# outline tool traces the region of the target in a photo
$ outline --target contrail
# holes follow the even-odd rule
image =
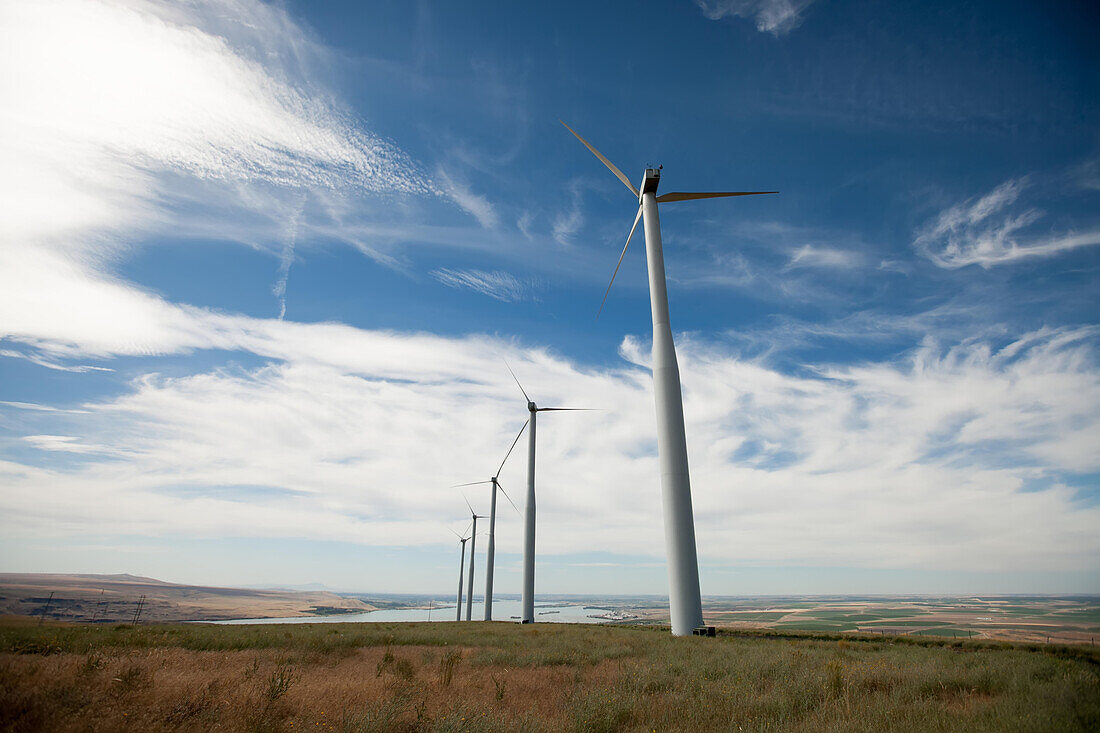
[[[286,310],[286,289],[290,268],[294,258],[296,241],[302,214],[304,209],[305,198],[304,195],[287,223],[283,247],[281,254],[277,280],[273,287],[272,291],[279,301],[279,311],[278,320],[284,320]]]

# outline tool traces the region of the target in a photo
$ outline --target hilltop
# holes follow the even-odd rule
[[[187,585],[127,574],[100,575],[79,574],[3,573],[0,577],[0,615],[41,615],[49,604],[48,617],[57,620],[109,622],[130,621],[141,603],[140,620],[159,622],[245,618],[286,617],[371,611],[375,607],[361,600],[321,591],[304,592]]]

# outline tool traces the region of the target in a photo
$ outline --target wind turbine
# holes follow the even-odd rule
[[[646,169],[639,189],[611,162],[571,128],[562,122],[638,199],[640,206],[600,307],[601,311],[639,220],[644,221],[653,332],[652,357],[659,460],[663,499],[672,633],[676,636],[688,635],[703,624],[696,544],[690,487],[680,379],[670,322],[658,209],[658,204],[709,198],[771,194],[778,191],[667,193],[657,197],[661,167]]]
[[[474,574],[474,557],[477,531],[476,526],[477,519],[486,517],[483,515],[476,515],[467,498],[466,502],[471,511],[472,523],[472,529],[470,537],[471,546],[470,561],[470,568],[468,580],[466,615],[466,621],[471,621],[472,613],[473,590]]]
[[[456,487],[461,487],[492,483],[490,519],[488,538],[485,601],[484,621],[492,621],[493,586],[495,563],[495,532],[497,491],[498,487],[518,513],[518,509],[498,481],[499,474],[526,427],[528,423],[526,421],[513,442],[496,473],[488,480],[457,485]]]
[[[523,582],[521,598],[521,623],[534,623],[534,569],[536,504],[535,499],[535,458],[536,436],[536,417],[539,412],[556,411],[586,411],[593,408],[538,407],[529,397],[511,368],[505,364],[527,401],[527,406],[529,413],[529,430],[528,482],[524,516],[525,524]]]
[[[460,565],[460,570],[458,586],[458,593],[456,607],[456,621],[461,621],[462,602],[463,592],[463,578],[465,554],[465,544],[471,537],[463,537],[452,529],[451,531],[458,537],[461,544]]]

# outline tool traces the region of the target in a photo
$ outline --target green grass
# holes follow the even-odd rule
[[[524,633],[501,637],[500,630],[517,628],[516,624],[496,623],[361,623],[222,625],[205,624],[131,625],[0,626],[0,652],[47,654],[58,653],[87,654],[94,651],[147,649],[168,647],[196,651],[240,651],[274,649],[323,654],[365,647],[416,646],[460,646],[487,649],[514,664],[576,664],[614,658],[633,650],[620,639],[635,641],[639,637],[608,634],[608,626],[543,624],[523,629]],[[570,633],[565,641],[556,630],[560,627],[569,627]]]
[[[807,614],[823,620],[846,621],[857,621],[879,619],[904,618],[928,615],[929,611],[921,609],[876,609],[863,612],[841,611],[812,611]]]
[[[727,611],[709,614],[705,618],[724,621],[765,622],[770,622],[775,621],[787,615],[787,612],[743,611]]]
[[[970,638],[970,630],[963,628],[946,626],[948,627],[924,628],[911,632],[912,635],[923,636],[935,636],[949,638],[967,639]]]
[[[773,628],[780,629],[805,630],[808,631],[834,631],[838,632],[847,631],[855,631],[855,625],[851,623],[827,621],[810,618],[779,622],[775,624]]]
[[[1063,611],[1054,611],[1047,615],[1052,618],[1070,620],[1076,622],[1087,622],[1100,623],[1100,609],[1074,609]]]
[[[950,626],[950,622],[942,621],[911,619],[886,619],[882,620],[874,620],[861,623],[860,625],[871,628],[880,628],[878,627],[892,628],[901,626],[919,628],[927,628],[946,627]]]
[[[771,630],[730,631],[713,638],[672,638],[666,628],[551,624],[528,626],[504,623],[282,625],[46,626],[0,624],[0,730],[218,728],[224,730],[296,730],[309,727],[350,731],[507,730],[551,731],[882,730],[1100,730],[1100,653],[1088,646],[1035,645],[916,636],[893,637]],[[183,664],[192,664],[193,687],[171,687]],[[50,680],[32,686],[26,679]]]

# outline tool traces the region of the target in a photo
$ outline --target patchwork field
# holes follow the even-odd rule
[[[481,731],[938,730],[1097,730],[1100,726],[1100,657],[1089,647],[920,639],[727,632],[715,638],[675,638],[657,627],[489,623],[343,624],[277,626],[149,625],[77,625],[10,620],[0,624],[0,729],[11,731],[219,730],[234,731]]]
[[[1075,643],[1092,644],[1100,635],[1100,604],[1096,597],[997,597],[976,598],[801,599],[787,602],[729,600],[709,600],[703,612],[708,623],[725,628],[760,628],[888,635],[938,636],[958,639],[989,639],[1052,643]]]

